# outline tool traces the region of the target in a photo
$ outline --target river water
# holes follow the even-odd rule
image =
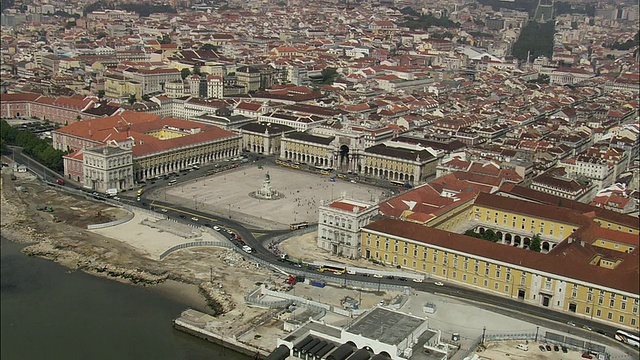
[[[189,306],[166,297],[160,293],[150,289],[121,283],[89,275],[78,271],[70,272],[65,268],[49,260],[29,257],[20,252],[22,246],[0,238],[1,292],[1,332],[0,356],[3,360],[76,359],[142,359],[193,360],[204,359],[247,360],[252,358],[175,330],[171,321]]]

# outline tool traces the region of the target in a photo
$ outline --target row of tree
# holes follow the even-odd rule
[[[18,130],[12,127],[3,119],[0,123],[0,152],[6,154],[9,152],[8,145],[21,146],[25,154],[35,158],[42,164],[55,171],[63,171],[63,161],[62,156],[66,154],[63,151],[54,149],[50,140],[42,139],[32,132],[22,130]]]
[[[139,3],[126,3],[118,4],[104,0],[100,0],[87,5],[84,9],[84,15],[96,10],[112,9],[120,9],[138,13],[142,17],[147,17],[151,14],[156,13],[176,13],[176,9],[167,4],[161,5],[152,4],[143,2]]]
[[[526,55],[529,55],[532,60],[539,56],[544,56],[551,58],[553,52],[554,30],[555,32],[554,22],[550,21],[545,23],[532,22],[528,23],[526,27],[523,28],[518,40],[514,43],[512,52],[515,57],[521,60],[528,60]]]
[[[403,27],[408,27],[411,29],[417,29],[428,30],[431,26],[450,28],[459,28],[461,24],[454,22],[448,18],[443,16],[441,17],[436,17],[431,14],[426,14],[413,19],[409,20],[399,25]]]

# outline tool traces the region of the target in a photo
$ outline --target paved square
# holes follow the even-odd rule
[[[318,222],[318,208],[324,202],[344,196],[351,199],[373,203],[387,195],[388,191],[371,186],[337,178],[332,182],[329,176],[281,167],[274,165],[263,165],[262,170],[253,164],[229,170],[166,188],[166,201],[182,204],[184,206],[241,221],[258,226],[276,229],[288,228],[291,223],[303,221],[314,223]],[[272,200],[257,199],[248,195],[262,188],[267,172],[270,176],[271,187],[283,195],[282,199]],[[159,199],[163,201],[162,194]]]

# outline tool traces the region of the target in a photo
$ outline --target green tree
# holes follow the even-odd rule
[[[531,240],[529,247],[529,249],[533,251],[540,252],[541,250],[541,239],[539,234],[535,234]]]
[[[339,76],[336,69],[335,68],[325,67],[321,72],[322,78],[321,82],[324,84],[332,84],[337,78]]]
[[[105,90],[99,90],[97,94],[98,99],[102,100],[104,98],[105,94]]]
[[[150,96],[148,94],[144,94],[143,96],[142,94],[142,100],[147,101],[151,100],[150,99]]]
[[[517,41],[514,43],[512,52],[515,57],[521,60],[527,60],[527,55],[529,55],[532,60],[539,56],[544,56],[551,58],[553,48],[554,26],[554,22],[550,21],[542,24],[532,21],[523,29]]]
[[[76,26],[77,25],[75,20],[71,20],[73,21],[68,21],[65,26],[65,29],[70,29]]]
[[[193,69],[193,74],[198,75],[202,75],[201,70],[199,66],[195,66]]]
[[[130,105],[132,105],[136,102],[136,98],[135,94],[130,94],[128,100],[127,100]]]
[[[211,50],[212,51],[217,52],[219,51],[219,47],[209,43],[206,43],[201,46],[200,50],[207,51]]]
[[[187,78],[191,73],[190,69],[188,68],[183,68],[181,71],[181,77],[183,80]]]

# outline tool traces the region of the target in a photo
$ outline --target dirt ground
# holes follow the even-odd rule
[[[539,349],[539,345],[545,345],[540,343],[535,343],[530,340],[527,344],[529,349],[526,351],[516,348],[518,344],[525,344],[524,340],[519,341],[511,341],[489,342],[486,343],[486,349],[477,353],[482,359],[503,360],[553,360],[576,359],[581,359],[581,353],[570,350],[566,353],[559,351],[542,351]]]

